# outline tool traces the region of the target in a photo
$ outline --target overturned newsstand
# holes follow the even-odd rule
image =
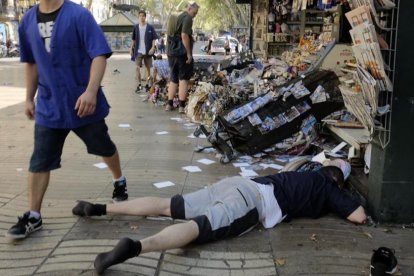
[[[302,145],[304,149],[317,138],[316,125],[326,116],[343,108],[343,101],[338,86],[340,82],[333,71],[313,71],[302,79],[295,79],[274,90],[269,91],[246,102],[225,111],[218,115],[210,126],[201,125],[194,135],[199,135],[202,131],[208,137],[208,141],[222,154],[220,161],[224,163],[228,163],[239,154],[255,155],[281,142],[285,145],[290,142],[292,147]]]

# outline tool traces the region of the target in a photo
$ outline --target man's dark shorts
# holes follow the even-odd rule
[[[103,120],[74,129],[57,129],[45,127],[37,124],[35,125],[34,142],[34,148],[30,163],[29,172],[47,172],[61,167],[61,156],[65,140],[68,134],[72,131],[86,144],[88,153],[105,157],[110,157],[114,155],[116,151],[116,146],[111,140],[108,133],[108,128],[104,120]]]
[[[180,80],[190,80],[193,75],[194,62],[193,58],[191,63],[189,64],[186,63],[187,58],[186,54],[182,56],[168,56],[168,59],[171,72],[170,79],[173,83],[179,83]]]

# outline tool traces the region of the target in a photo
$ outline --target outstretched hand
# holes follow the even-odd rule
[[[77,115],[81,118],[91,115],[95,112],[96,104],[96,93],[86,90],[78,99],[75,105],[74,109],[78,111]]]

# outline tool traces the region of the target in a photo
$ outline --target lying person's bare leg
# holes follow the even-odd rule
[[[121,263],[142,253],[165,250],[183,247],[196,239],[199,235],[199,231],[197,223],[193,221],[187,221],[189,222],[171,225],[154,235],[143,239],[139,241],[133,241],[132,239],[126,238],[121,239],[117,245],[110,251],[98,254],[95,260],[94,264],[96,271],[100,274],[104,272],[110,266]],[[117,206],[123,203],[118,203]]]
[[[121,202],[114,204],[109,204],[105,205],[101,204],[94,204],[84,201],[79,201],[77,205],[72,209],[72,214],[80,216],[99,216],[108,214],[119,215],[134,215],[139,216],[154,215],[158,215],[171,216],[170,208],[171,200],[170,198],[148,197],[144,197],[142,198],[138,198],[128,201]]]

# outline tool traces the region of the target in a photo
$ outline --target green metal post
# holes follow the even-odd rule
[[[414,1],[399,0],[399,12],[397,28],[396,51],[394,78],[394,89],[392,99],[392,113],[390,129],[390,143],[384,149],[379,145],[374,143],[372,150],[371,166],[369,178],[368,206],[370,212],[376,220],[383,222],[410,223],[414,222],[414,40],[413,25]]]

